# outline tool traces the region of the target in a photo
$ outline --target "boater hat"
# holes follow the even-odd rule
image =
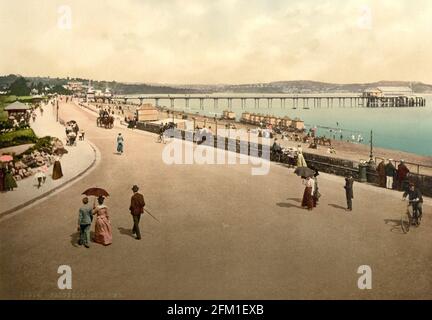
[[[140,188],[136,185],[135,184],[132,188],[132,191],[137,192],[139,189]]]

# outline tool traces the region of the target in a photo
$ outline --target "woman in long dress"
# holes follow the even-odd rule
[[[62,169],[59,157],[56,157],[53,168],[52,179],[55,180],[59,179],[63,176]]]
[[[94,238],[94,242],[99,243],[106,246],[112,244],[112,229],[108,213],[108,207],[102,203],[104,203],[104,197],[100,196],[98,199],[98,206],[95,206],[93,210],[93,214],[96,214],[95,233]]]
[[[121,134],[122,133],[119,133],[117,139],[117,152],[120,154],[124,153],[123,152],[124,139]]]
[[[11,168],[14,166],[11,164],[10,163],[5,172],[4,181],[4,189],[7,191],[13,191],[14,188],[17,188],[17,184],[12,174]]]
[[[308,177],[302,181],[305,186],[302,202],[302,207],[304,207],[308,209],[308,210],[312,210],[313,208],[313,194],[314,180],[310,178],[312,177]]]

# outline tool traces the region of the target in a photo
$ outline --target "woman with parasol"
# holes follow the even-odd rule
[[[88,196],[96,196],[97,198],[98,205],[93,204],[93,215],[96,215],[94,242],[101,244],[106,246],[112,244],[112,227],[109,219],[108,208],[104,203],[105,197],[110,195],[104,189],[98,188],[91,188],[82,193]]]

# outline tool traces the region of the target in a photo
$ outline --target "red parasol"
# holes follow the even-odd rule
[[[13,160],[13,157],[9,155],[3,155],[1,156],[0,157],[0,162],[9,162]]]

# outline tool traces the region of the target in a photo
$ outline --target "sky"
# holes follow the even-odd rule
[[[177,84],[255,83],[290,80],[310,80],[341,83],[368,82],[383,80],[392,80],[432,82],[432,1],[427,0],[204,0],[45,0],[0,0],[0,74],[20,74],[26,76],[79,77],[111,81]]]

